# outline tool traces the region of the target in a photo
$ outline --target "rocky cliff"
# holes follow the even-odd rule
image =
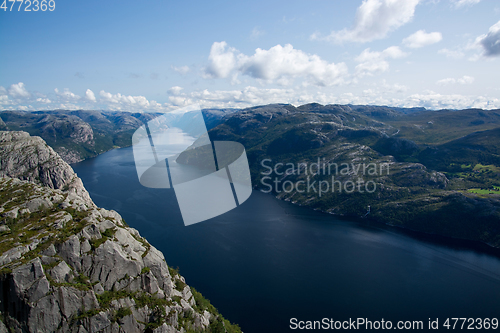
[[[136,229],[128,227],[117,212],[96,207],[76,174],[43,140],[23,132],[0,132],[0,332],[221,332],[240,332],[239,328],[226,321],[203,296],[187,285],[177,271],[168,267],[162,254],[141,237]]]
[[[78,197],[87,204],[92,206],[93,204],[88,193],[80,180],[69,165],[51,148],[39,137],[31,137],[27,132],[0,132],[0,177],[7,177],[16,178],[29,181],[52,189],[59,189],[64,190]]]
[[[280,199],[332,214],[375,221],[426,233],[477,241],[500,248],[500,163],[499,156],[500,131],[487,131],[444,144],[437,145],[442,141],[464,133],[462,117],[466,119],[465,123],[476,122],[477,111],[466,110],[454,112],[427,112],[423,115],[417,110],[406,109],[407,115],[396,108],[308,104],[296,108],[291,105],[277,104],[250,108],[225,116],[219,125],[209,132],[212,141],[236,141],[244,144],[247,154],[254,188],[273,194]],[[430,148],[420,147],[412,138],[423,138],[419,129],[416,134],[408,129],[416,119],[421,119],[419,125],[428,134],[424,139],[436,145]],[[485,112],[483,118],[490,122],[481,129],[500,125],[500,111]],[[447,165],[449,169],[433,168],[440,165]],[[405,132],[408,137],[402,137],[400,132]]]

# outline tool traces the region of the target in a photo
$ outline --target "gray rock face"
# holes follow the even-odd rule
[[[0,154],[1,158],[0,181],[0,225],[5,226],[0,241],[2,252],[0,259],[0,311],[4,318],[0,325],[0,333],[9,331],[18,332],[144,332],[147,326],[154,332],[184,332],[188,330],[205,331],[220,315],[197,306],[194,293],[178,273],[168,268],[162,253],[149,244],[136,230],[126,226],[118,213],[96,207],[70,167],[39,139],[30,137],[24,132],[0,132]],[[17,179],[12,176],[18,176],[26,180]]]
[[[9,333],[7,328],[3,322],[1,320],[0,322],[0,333]]]
[[[84,210],[77,211],[78,206],[68,206],[63,213],[56,209],[65,200],[61,190],[44,189],[32,183],[0,177],[3,199],[6,192],[15,192],[24,187],[43,191],[44,195],[40,200],[47,200],[49,204],[42,218],[38,220],[29,218],[33,213],[27,215],[12,228],[10,241],[3,242],[14,247],[0,257],[1,268],[10,272],[1,278],[0,300],[8,299],[6,303],[0,303],[0,309],[6,318],[6,325],[15,330],[33,332],[66,332],[70,331],[95,332],[144,332],[144,322],[158,323],[159,332],[179,332],[182,328],[176,320],[173,325],[154,315],[160,311],[170,316],[190,313],[190,321],[183,321],[183,325],[202,330],[206,329],[210,323],[203,312],[196,309],[196,302],[189,286],[185,285],[183,278],[176,274],[172,276],[162,254],[141,237],[136,230],[126,227],[118,213],[96,208],[93,204],[86,206]],[[17,239],[25,239],[21,235],[35,229],[37,233],[24,241],[28,245],[18,244]],[[67,229],[78,231],[74,234],[66,234]],[[53,227],[62,224],[66,225],[61,230]],[[40,237],[42,241],[32,242]],[[55,199],[50,202],[47,197]]]
[[[62,158],[39,137],[31,137],[27,132],[10,132],[0,131],[0,177],[4,176],[26,180],[54,189],[63,189],[74,195],[75,199],[78,198],[88,204],[92,202],[88,193],[80,180],[69,165],[61,159]]]
[[[89,111],[80,110],[76,111],[60,110],[40,111],[35,113],[20,111],[0,111],[0,130],[7,130],[11,128],[21,128],[25,131],[40,136],[68,163],[74,163],[97,155],[112,148],[117,145],[126,146],[131,145],[132,130],[136,129],[144,123],[158,115],[149,113],[142,114],[138,113]],[[106,142],[101,141],[96,147],[96,136],[106,135],[113,139]]]
[[[46,115],[38,121],[38,123],[41,131],[48,136],[57,137],[56,133],[65,131],[69,130],[70,136],[73,142],[78,143],[87,143],[93,145],[94,143],[93,131],[90,125],[78,117],[71,115],[65,115],[56,117],[55,115]]]

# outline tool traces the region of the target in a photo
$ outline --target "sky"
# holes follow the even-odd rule
[[[64,109],[115,110],[135,112],[165,112],[196,103],[203,108],[240,108],[273,103],[288,103],[296,106],[308,103],[382,105],[402,107],[424,107],[429,109],[500,108],[500,2],[496,0],[349,0],[225,1],[117,0],[97,1],[53,0],[43,3],[5,0],[0,9],[0,110],[41,110]]]

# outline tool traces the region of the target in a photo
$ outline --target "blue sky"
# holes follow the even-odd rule
[[[177,2],[162,0],[132,1],[123,0],[93,1],[55,0],[55,11],[23,11],[27,4],[17,2],[11,11],[7,0],[7,10],[0,9],[0,109],[40,110],[47,109],[92,109],[163,112],[198,102],[203,107],[244,107],[272,103],[370,104],[413,107],[422,106],[430,109],[479,107],[489,109],[500,108],[500,85],[497,80],[500,64],[500,2],[493,0],[459,0],[259,1],[189,1]]]

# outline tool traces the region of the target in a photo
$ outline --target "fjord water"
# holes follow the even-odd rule
[[[500,317],[500,260],[497,253],[456,241],[419,236],[383,226],[340,220],[334,217],[277,200],[273,196],[255,191],[249,199],[236,209],[208,221],[184,227],[173,189],[149,189],[139,185],[133,159],[132,148],[114,149],[95,158],[72,165],[95,202],[100,207],[117,210],[129,225],[137,229],[152,244],[164,253],[167,263],[174,267],[178,266],[187,283],[203,293],[225,317],[239,324],[244,332],[289,332],[290,318],[301,320],[319,320],[329,318],[342,321],[362,317],[373,321],[383,319],[392,321],[394,325],[399,320],[420,320],[424,322],[426,332],[429,319],[439,318],[440,326],[447,317],[488,318]]]

